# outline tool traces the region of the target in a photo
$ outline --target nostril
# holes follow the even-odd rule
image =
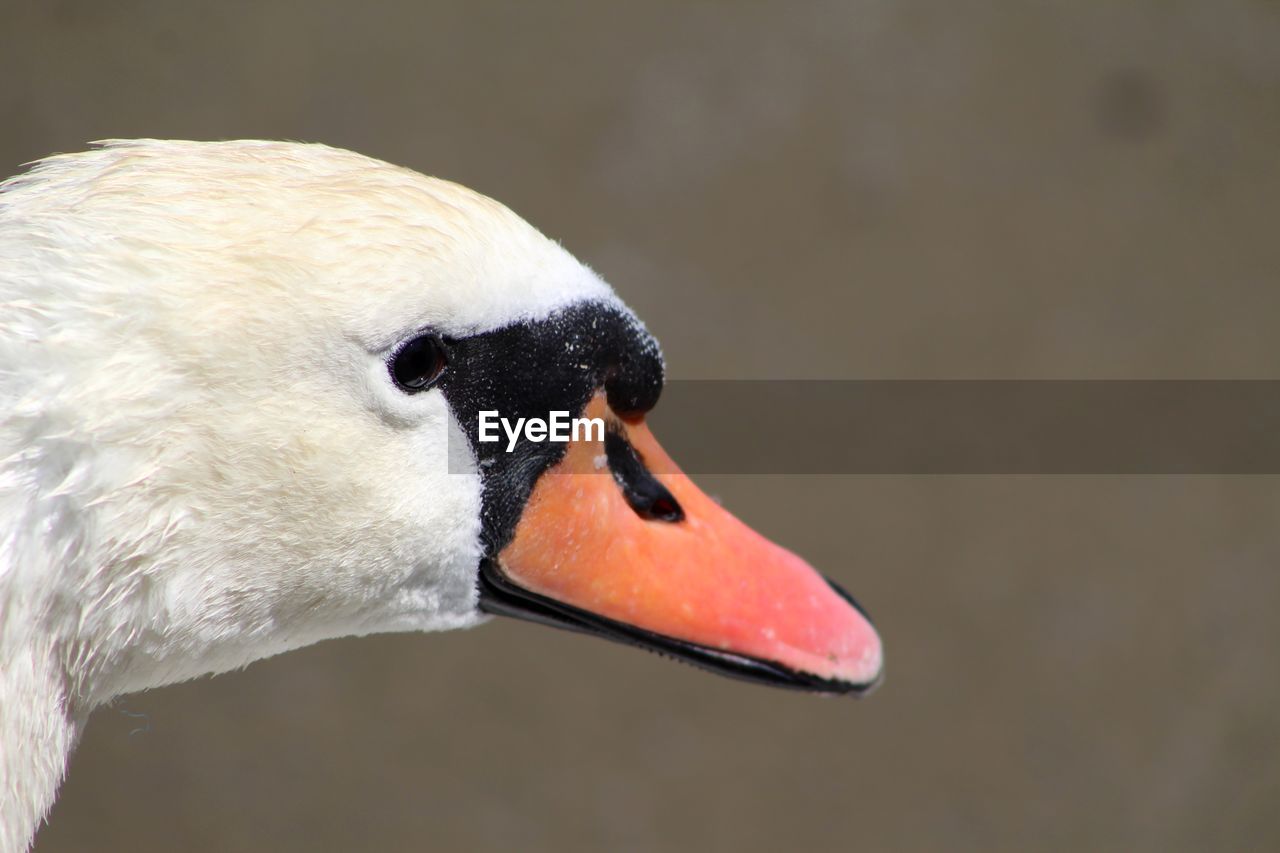
[[[681,521],[685,518],[682,508],[667,488],[652,475],[634,448],[622,433],[620,425],[611,424],[605,435],[605,448],[607,460],[612,474],[629,505],[641,518],[672,523]]]
[[[650,503],[648,509],[651,517],[661,520],[671,522],[678,521],[683,518],[682,508],[676,502],[673,497],[668,494],[659,497]]]

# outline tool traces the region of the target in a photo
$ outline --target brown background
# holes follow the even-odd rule
[[[269,137],[327,141],[466,183],[507,203],[605,274],[663,340],[674,377],[975,378],[1280,377],[1280,4],[1255,0],[995,3],[916,0],[809,3],[107,3],[0,0],[0,170],[104,136]],[[888,643],[889,682],[865,703],[817,699],[735,684],[626,649],[510,622],[455,635],[386,637],[326,643],[224,676],[129,697],[96,714],[37,850],[802,850],[1273,848],[1280,844],[1280,484],[1272,477],[861,477],[704,477],[740,515],[836,576],[871,608]]]

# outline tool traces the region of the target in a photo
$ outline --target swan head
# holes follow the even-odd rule
[[[643,422],[663,387],[662,360],[656,341],[599,277],[506,208],[465,188],[325,146],[259,142],[197,143],[133,141],[50,159],[6,185],[0,197],[0,602],[6,616],[5,646],[21,643],[18,632],[43,632],[89,705],[123,692],[219,671],[325,638],[388,631],[462,629],[499,613],[645,646],[739,678],[823,692],[864,693],[881,675],[880,639],[856,604],[797,557],[762,539],[701,493],[665,455]],[[571,441],[480,441],[479,421],[487,411],[513,422],[556,412],[599,418],[606,430]]]

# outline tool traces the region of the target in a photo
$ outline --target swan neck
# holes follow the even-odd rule
[[[0,772],[0,853],[21,853],[29,849],[35,834],[54,801],[71,753],[82,729],[83,719],[74,708],[67,687],[67,680],[52,656],[43,656],[30,648],[7,657],[0,669]]]

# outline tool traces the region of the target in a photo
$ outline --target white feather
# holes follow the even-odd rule
[[[382,631],[451,629],[476,624],[475,572],[479,554],[479,478],[467,461],[448,464],[447,448],[465,446],[441,394],[400,395],[387,380],[385,358],[395,344],[425,325],[459,336],[542,315],[574,300],[615,298],[603,281],[504,207],[459,186],[329,147],[268,142],[197,143],[142,140],[110,142],[91,152],[53,157],[2,186],[0,208],[0,852],[24,849],[54,797],[69,753],[91,709],[118,694],[231,668],[325,638]]]

